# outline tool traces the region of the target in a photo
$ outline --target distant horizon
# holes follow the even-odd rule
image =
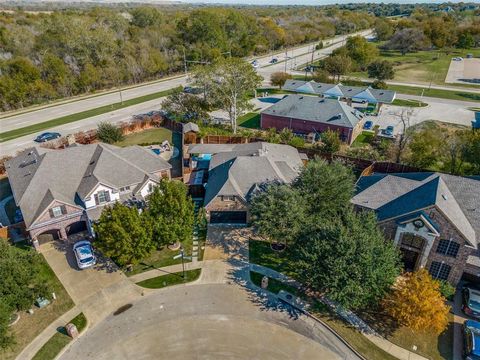
[[[387,4],[396,3],[406,4],[435,3],[441,4],[442,3],[452,3],[456,4],[461,2],[468,3],[480,3],[480,0],[473,0],[469,1],[455,0],[448,1],[436,0],[384,0],[315,0],[178,0],[179,2],[186,3],[222,4],[225,5],[229,4],[232,5],[284,5],[308,5],[312,6],[317,5],[333,5],[338,4],[361,3],[376,3],[380,4],[383,3]]]

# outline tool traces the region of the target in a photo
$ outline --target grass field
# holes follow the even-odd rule
[[[165,128],[152,128],[139,132],[130,134],[124,137],[124,139],[120,142],[115,143],[115,145],[120,146],[127,146],[143,144],[160,144],[167,139],[171,145],[172,143],[172,131]]]
[[[173,273],[149,279],[136,283],[138,285],[145,288],[153,289],[157,289],[169,286],[190,282],[194,281],[198,279],[201,273],[201,269],[195,269],[186,271],[185,272],[185,278],[182,277],[183,273],[181,272]]]
[[[430,97],[472,102],[480,102],[480,94],[473,93],[465,91],[459,90],[455,91],[436,89],[431,89],[407,86],[403,85],[389,85],[388,88],[389,90],[393,90],[399,93],[410,95]]]
[[[62,328],[49,339],[35,355],[31,360],[53,360],[61,351],[72,339],[71,337],[67,335],[65,328]],[[76,326],[79,333],[85,328],[87,324],[87,320],[83,313],[81,313],[69,322],[72,323]]]
[[[260,127],[260,119],[261,115],[259,113],[251,112],[250,112],[238,118],[237,123],[237,125],[243,127],[251,129],[259,129]]]
[[[360,134],[359,134],[355,140],[352,144],[351,147],[362,147],[365,145],[370,144],[374,136],[374,134],[373,132],[369,132],[365,131]]]
[[[0,352],[0,358],[3,360],[13,360],[22,350],[29,343],[53,321],[73,307],[74,303],[54,273],[45,260],[42,267],[41,275],[45,282],[50,284],[57,297],[50,305],[41,309],[35,307],[33,316],[25,312],[20,312],[20,319],[11,329],[15,337],[16,343],[10,348]],[[30,246],[23,245],[19,245],[18,248],[23,248],[27,251],[33,251]]]
[[[61,117],[29,126],[1,133],[0,134],[0,143],[20,137],[48,129],[54,127],[74,122],[120,109],[148,101],[167,96],[178,89],[171,89],[159,92],[124,101],[123,103],[117,103],[96,108],[73,114]]]
[[[392,104],[392,105],[406,107],[425,107],[429,105],[425,103],[420,101],[408,99],[395,99]]]
[[[480,56],[480,49],[456,49],[447,55],[444,51],[436,50],[424,51],[420,51],[413,53],[409,53],[402,56],[400,52],[396,51],[386,51],[382,50],[380,53],[380,59],[389,61],[393,63],[395,71],[395,76],[394,80],[399,81],[429,84],[431,81],[433,84],[444,85],[452,57],[466,57],[467,53],[471,53],[475,56]],[[368,78],[367,72],[357,72],[349,75],[363,78]],[[447,84],[455,87],[458,84]],[[473,88],[474,85],[467,85]]]

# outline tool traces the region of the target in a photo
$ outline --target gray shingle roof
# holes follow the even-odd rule
[[[340,96],[351,99],[354,98],[375,101],[385,103],[391,103],[395,98],[396,92],[390,90],[376,89],[369,87],[348,86],[340,84],[319,83],[314,81],[301,81],[292,79],[288,79],[283,87],[284,90],[313,94],[329,96]]]
[[[369,176],[361,177],[357,183],[357,194],[352,199],[352,203],[375,211],[380,221],[398,217],[402,215],[433,206],[437,207],[472,245],[476,246],[480,241],[480,183],[478,179],[435,173],[413,173],[409,174],[376,174]]]
[[[200,130],[198,125],[194,123],[190,122],[185,124],[184,124],[182,129],[183,133],[194,132],[199,132]]]
[[[327,124],[352,128],[363,118],[363,114],[344,103],[334,99],[322,99],[318,97],[293,94],[287,96],[261,113],[264,114],[298,119]]]
[[[217,196],[224,195],[237,196],[248,202],[249,193],[258,185],[273,182],[289,183],[295,179],[303,165],[302,161],[296,149],[287,145],[274,144],[262,142],[234,145],[230,151],[224,152],[209,152],[214,154],[210,162],[209,171],[209,177],[204,202],[206,206]],[[200,153],[209,153],[207,152],[197,151]],[[207,147],[212,150],[211,146]]]
[[[25,150],[7,163],[7,172],[16,203],[21,209],[27,227],[34,223],[38,216],[46,209],[53,199],[82,208],[83,204],[80,199],[83,199],[100,183],[117,188],[127,185],[136,184],[144,179],[145,175],[156,177],[151,173],[171,168],[171,165],[151,152],[137,146],[122,148],[104,144],[93,144],[89,145],[71,147],[64,150],[49,151],[41,156],[35,148]]]

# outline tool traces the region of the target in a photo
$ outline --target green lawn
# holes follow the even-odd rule
[[[275,251],[271,249],[269,242],[265,241],[254,240],[250,239],[249,242],[249,258],[250,262],[256,264],[265,266],[275,270],[289,276],[295,276],[295,267],[294,263],[289,255],[288,249],[282,252]]]
[[[372,132],[363,131],[362,133],[358,135],[354,142],[352,143],[351,147],[362,147],[365,145],[370,144],[374,136],[374,133]]]
[[[120,142],[115,143],[115,145],[120,146],[126,146],[137,145],[144,144],[142,145],[151,144],[159,144],[166,140],[168,140],[171,145],[172,143],[172,133],[169,129],[163,128],[152,128],[145,130],[130,134],[124,137],[124,139]]]
[[[133,270],[125,273],[128,276],[130,276],[157,268],[173,265],[181,263],[181,259],[173,259],[173,257],[179,254],[179,250],[173,251],[164,246],[162,249],[156,250],[149,256],[139,263],[133,266]],[[191,256],[192,252],[193,239],[191,238],[182,243],[185,251],[186,256]],[[190,260],[184,260],[187,262]]]
[[[117,103],[96,108],[73,114],[61,117],[29,126],[1,133],[0,134],[0,142],[4,142],[10,140],[26,135],[32,134],[41,131],[57,126],[78,121],[87,118],[99,115],[148,101],[167,96],[178,89],[170,89],[167,90],[147,95],[132,99],[127,100],[122,103]]]
[[[439,89],[430,89],[425,88],[413,87],[401,85],[389,85],[388,88],[389,90],[393,90],[399,93],[411,95],[422,96],[430,97],[449,99],[463,101],[480,102],[480,94],[463,91],[460,89],[456,91],[443,90]]]
[[[193,270],[189,270],[185,272],[185,278],[182,277],[183,273],[181,272],[173,273],[166,275],[160,276],[142,281],[137,283],[136,284],[142,287],[152,289],[157,289],[165,287],[194,281],[198,279],[201,273],[201,269],[195,269]]]
[[[392,105],[406,107],[424,107],[428,106],[428,104],[417,100],[407,99],[395,99],[392,104]]]
[[[34,314],[32,315],[25,312],[20,313],[20,319],[11,329],[15,337],[16,343],[10,348],[4,351],[0,351],[0,358],[3,360],[13,360],[22,350],[29,343],[51,323],[74,306],[73,302],[56,276],[45,260],[42,267],[41,275],[45,282],[50,284],[57,297],[51,304],[44,308],[40,309],[34,306]],[[25,249],[25,251],[33,251],[31,247],[21,243],[16,246]]]
[[[267,290],[277,295],[282,289],[287,292],[296,296],[303,296],[302,292],[295,287],[284,283],[278,280],[269,277],[269,280]],[[250,271],[250,278],[253,283],[261,288],[261,282],[263,275],[254,271]]]
[[[35,355],[31,360],[53,360],[68,343],[72,340],[67,334],[65,328],[62,328],[49,339]],[[81,313],[69,322],[75,324],[79,333],[85,328],[87,324],[87,320],[83,313]]]
[[[480,56],[480,49],[455,49],[452,53],[448,54],[440,50],[420,51],[403,55],[397,51],[386,51],[382,50],[380,53],[380,59],[389,61],[393,63],[395,71],[395,76],[394,80],[399,81],[429,84],[430,83],[441,85],[446,85],[445,80],[452,57],[466,57],[467,53],[471,53],[475,56]],[[348,75],[364,78],[368,78],[367,72],[356,72]],[[475,87],[475,85],[464,84],[466,86]],[[447,84],[453,86],[457,86],[457,84]]]
[[[239,126],[251,129],[259,129],[260,127],[260,117],[261,117],[259,113],[251,112],[250,112],[238,118],[237,121],[238,126]]]

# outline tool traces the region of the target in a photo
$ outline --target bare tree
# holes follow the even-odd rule
[[[409,108],[403,108],[402,110],[393,114],[393,115],[399,119],[399,125],[401,126],[401,130],[399,134],[396,139],[393,149],[393,155],[395,163],[400,163],[401,158],[404,154],[411,137],[412,133],[410,127],[411,125],[410,120],[414,113],[413,109]]]

